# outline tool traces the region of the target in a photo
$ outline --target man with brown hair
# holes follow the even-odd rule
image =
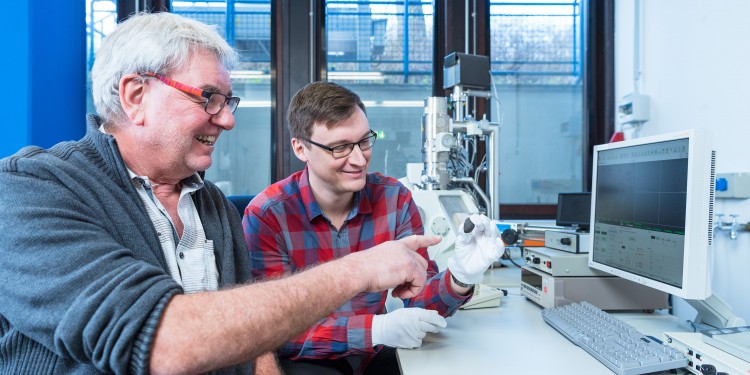
[[[423,233],[423,224],[409,190],[396,180],[377,173],[367,173],[377,134],[369,128],[364,105],[358,95],[343,86],[328,82],[315,82],[301,89],[291,100],[288,116],[294,154],[306,164],[306,168],[270,186],[253,200],[246,209],[243,222],[254,277],[274,277],[363,251],[387,241]],[[427,285],[420,294],[404,301],[406,308],[385,313],[386,292],[361,293],[279,349],[282,367],[288,374],[319,373],[399,373],[394,348],[418,348],[424,336],[446,326],[444,318],[453,314],[471,295],[473,285],[481,280],[484,272],[500,255],[489,221],[485,216],[473,215],[474,232],[464,233],[447,271],[439,272],[435,263],[430,260],[425,247],[417,251],[429,264]]]

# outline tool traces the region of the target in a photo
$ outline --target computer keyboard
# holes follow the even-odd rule
[[[681,353],[674,349],[640,333],[637,329],[607,313],[587,302],[581,302],[552,308],[547,308],[542,311],[542,316],[545,321],[563,335],[601,362],[615,373],[621,375],[633,375],[680,368],[688,365],[687,358]]]

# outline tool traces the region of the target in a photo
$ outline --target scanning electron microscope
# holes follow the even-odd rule
[[[497,136],[499,125],[488,121],[485,114],[480,121],[467,112],[469,101],[473,98],[492,99],[493,95],[489,89],[491,85],[490,64],[488,57],[458,53],[452,53],[444,58],[444,89],[453,91],[449,97],[429,97],[425,99],[424,113],[422,117],[422,144],[423,162],[407,164],[407,177],[400,179],[411,191],[425,227],[425,234],[441,235],[444,240],[428,249],[429,256],[437,263],[440,270],[445,270],[449,258],[454,254],[456,237],[466,218],[475,213],[485,214],[491,219],[498,220],[499,208],[497,198]],[[481,142],[485,143],[485,157],[481,160],[475,160]],[[486,172],[486,190],[479,185],[479,174]]]

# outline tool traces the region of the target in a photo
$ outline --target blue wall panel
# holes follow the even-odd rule
[[[0,43],[3,47],[3,58],[0,58],[0,71],[4,72],[3,79],[6,93],[3,99],[4,106],[2,110],[3,116],[0,127],[3,134],[0,144],[0,158],[13,154],[28,143],[30,128],[29,120],[30,94],[28,79],[29,68],[29,32],[28,28],[29,8],[29,2],[23,1],[11,1],[3,4],[3,10],[0,14]]]
[[[0,157],[11,155],[23,146],[34,145],[49,147],[60,141],[78,139],[84,134],[85,99],[86,95],[85,12],[85,1],[34,0],[30,1],[11,1],[3,4],[3,10],[0,14],[0,42],[4,50],[4,55],[0,62],[6,89],[2,123],[3,140],[0,144]]]
[[[85,131],[86,61],[86,16],[85,1],[34,0],[29,2],[31,14],[30,42],[31,72],[30,76],[31,98],[30,118],[32,125],[30,143],[46,148],[65,140],[75,140],[81,138]]]

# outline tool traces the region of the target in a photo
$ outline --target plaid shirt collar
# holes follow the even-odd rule
[[[323,216],[323,213],[313,194],[312,189],[309,183],[309,177],[307,165],[302,172],[297,182],[301,199],[304,205],[308,220],[311,222],[318,216]],[[347,217],[347,222],[359,214],[372,214],[372,206],[369,199],[370,195],[368,184],[361,190],[354,193],[354,201],[353,208]],[[369,174],[367,178],[369,179]]]

